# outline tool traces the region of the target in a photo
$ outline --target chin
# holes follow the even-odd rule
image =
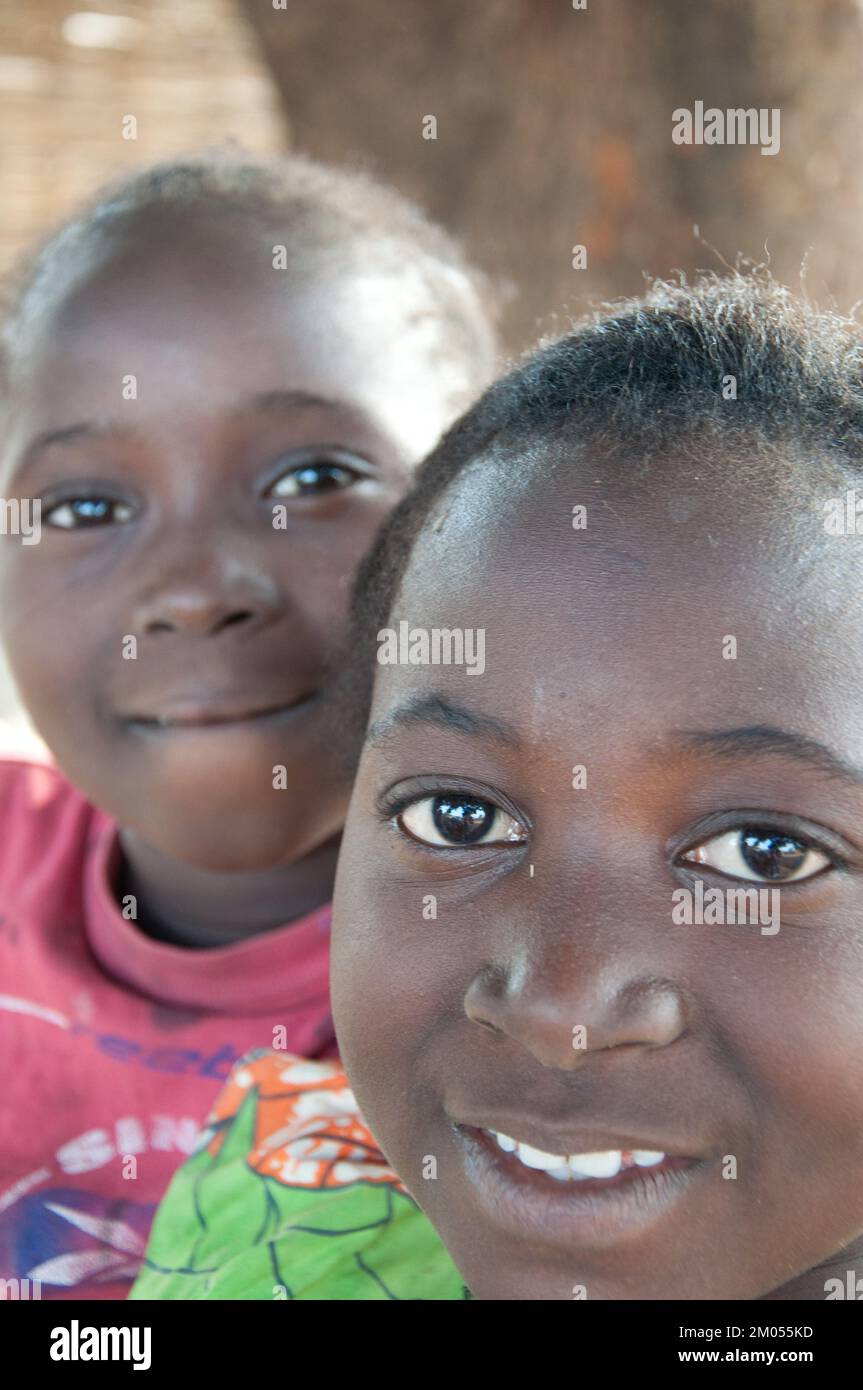
[[[327,838],[327,818],[319,813],[313,820],[297,806],[291,814],[275,815],[272,804],[243,808],[240,796],[221,806],[210,798],[203,813],[201,802],[185,814],[173,804],[169,813],[124,818],[121,822],[145,842],[172,860],[212,873],[258,873],[289,866],[302,858]]]
[[[261,873],[291,865],[308,853],[308,848],[286,829],[280,833],[275,830],[271,822],[257,834],[254,824],[245,829],[234,827],[226,834],[225,822],[220,820],[218,826],[213,826],[212,834],[208,835],[206,825],[196,827],[194,835],[186,833],[165,844],[148,836],[149,841],[172,858],[195,868],[214,873]]]

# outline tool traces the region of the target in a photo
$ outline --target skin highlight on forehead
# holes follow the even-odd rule
[[[211,371],[219,376],[220,394],[228,395],[228,371],[238,372],[245,349],[249,363],[263,361],[264,350],[274,353],[269,375],[276,381],[284,372],[285,331],[300,334],[291,348],[295,360],[286,366],[310,394],[329,394],[337,409],[359,400],[361,408],[371,403],[381,428],[397,440],[408,462],[414,463],[435,444],[444,427],[476,390],[475,365],[457,353],[444,351],[446,329],[428,282],[409,266],[385,268],[363,264],[355,250],[326,272],[316,270],[314,255],[303,252],[284,269],[273,268],[273,232],[243,220],[236,229],[221,224],[197,226],[194,222],[178,226],[171,241],[162,226],[160,239],[147,243],[136,231],[100,250],[86,244],[44,284],[19,323],[11,365],[14,392],[6,393],[5,406],[19,416],[28,398],[49,401],[71,360],[83,364],[104,345],[109,356],[119,352],[114,340],[126,324],[129,340],[120,347],[117,380],[97,362],[104,379],[105,408],[128,417],[132,408],[119,398],[120,370],[133,373],[147,344],[164,362],[173,357],[175,386],[187,403],[196,389],[203,410],[213,386],[206,375],[196,382],[190,373],[200,373],[202,345],[208,341]],[[327,364],[335,343],[341,371],[335,397]],[[223,340],[226,320],[232,324],[230,345]],[[138,411],[154,404],[142,393]],[[188,338],[195,338],[191,355],[184,346]]]

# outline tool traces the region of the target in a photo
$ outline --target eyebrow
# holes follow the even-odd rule
[[[232,413],[239,415],[252,411],[281,414],[302,409],[323,409],[353,421],[357,416],[357,409],[346,402],[301,390],[274,390],[255,395],[241,402]],[[13,474],[14,479],[44,450],[51,447],[110,436],[128,436],[135,432],[128,427],[111,421],[83,421],[63,428],[41,433],[28,443]]]
[[[753,725],[720,730],[683,730],[656,750],[657,757],[667,753],[669,744],[689,752],[706,752],[719,759],[732,759],[762,754],[783,757],[857,785],[863,785],[863,769],[842,758],[818,740],[770,725]],[[436,695],[410,698],[369,727],[365,742],[370,746],[378,746],[399,728],[420,726],[433,727],[518,747],[521,741],[512,726]]]
[[[344,401],[301,390],[274,390],[254,395],[239,406],[237,413],[255,411],[267,413],[284,413],[301,409],[323,409],[333,413],[355,418],[357,414],[357,408]]]
[[[411,697],[372,725],[366,734],[366,745],[379,747],[396,731],[403,728],[422,727],[433,727],[488,741],[495,741],[510,747],[518,747],[521,741],[511,725],[435,694]]]
[[[79,423],[37,435],[28,445],[23,456],[24,461],[36,453],[48,447],[84,439],[101,437],[111,434],[130,434],[128,427],[105,421],[90,421]]]
[[[834,777],[863,786],[863,769],[842,758],[826,745],[812,738],[768,725],[752,725],[720,730],[684,730],[674,736],[671,742],[686,751],[707,752],[717,758],[731,759],[761,754],[777,756],[801,763]]]
[[[134,431],[129,427],[107,420],[96,420],[76,423],[59,429],[46,431],[34,437],[22,452],[10,474],[7,487],[17,482],[20,476],[25,473],[43,451],[52,447],[80,441],[107,437],[130,436]]]

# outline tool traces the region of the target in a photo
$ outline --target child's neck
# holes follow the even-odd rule
[[[303,916],[331,899],[340,835],[335,836],[294,864],[251,873],[217,873],[178,862],[126,831],[120,831],[123,861],[117,888],[117,898],[130,894],[136,899],[136,923],[145,934],[162,941],[193,949],[225,945],[263,933]]]

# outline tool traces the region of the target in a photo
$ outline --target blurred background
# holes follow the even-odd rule
[[[100,184],[132,166],[234,141],[256,153],[295,148],[327,160],[363,166],[419,200],[465,242],[469,255],[506,287],[502,327],[510,356],[599,301],[640,291],[645,276],[733,263],[738,255],[770,264],[778,278],[846,311],[863,295],[863,261],[858,248],[863,220],[863,0],[472,0],[112,0],[91,4],[52,0],[0,0],[0,271]],[[677,145],[671,139],[673,110],[700,102],[707,107],[780,108],[781,148],[773,157],[750,145]],[[0,690],[0,714],[15,718],[6,684]]]

